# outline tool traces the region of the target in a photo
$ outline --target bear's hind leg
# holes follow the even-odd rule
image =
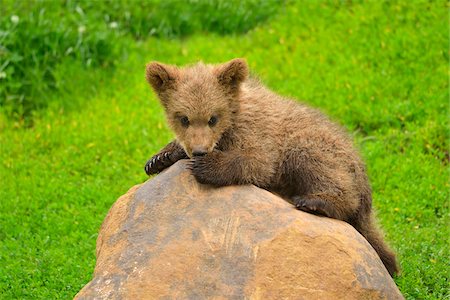
[[[336,215],[335,211],[331,206],[327,204],[327,202],[320,199],[309,198],[305,196],[304,197],[298,196],[296,196],[292,198],[294,204],[297,209],[310,213],[318,215],[326,216],[331,218],[335,218],[334,216]]]
[[[313,194],[309,195],[297,196],[292,197],[292,200],[297,209],[310,213],[317,215],[325,216],[331,218],[338,219],[346,221],[351,213],[349,210],[349,207],[339,207],[339,203],[343,201],[336,196],[334,196],[323,194]]]

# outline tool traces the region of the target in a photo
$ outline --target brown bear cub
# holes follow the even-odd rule
[[[396,257],[383,240],[382,235],[376,226],[371,208],[372,202],[371,190],[363,162],[353,147],[351,140],[343,130],[318,111],[295,101],[283,98],[269,90],[256,80],[248,77],[248,67],[244,59],[235,59],[221,65],[207,65],[200,63],[183,69],[153,61],[146,66],[146,78],[157,94],[164,109],[170,126],[176,134],[176,138],[148,161],[145,167],[146,174],[155,174],[184,158],[190,158],[192,173],[198,182],[218,186],[253,184],[278,194],[295,205],[300,210],[348,222],[364,236],[377,252],[391,275],[398,273]]]

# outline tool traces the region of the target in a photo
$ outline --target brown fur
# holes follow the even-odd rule
[[[235,59],[222,65],[216,66],[199,64],[181,69],[155,62],[147,64],[147,79],[157,93],[165,110],[169,124],[177,136],[177,140],[171,143],[146,164],[146,174],[156,173],[169,166],[179,159],[190,156],[192,173],[200,183],[222,186],[240,184],[253,184],[278,194],[295,204],[298,209],[346,221],[355,227],[369,242],[377,252],[391,275],[398,272],[395,255],[384,242],[382,236],[373,221],[371,189],[365,171],[365,167],[347,134],[342,129],[316,110],[292,100],[285,99],[269,90],[255,80],[248,77],[248,67],[243,59]],[[212,118],[218,121],[213,125]]]

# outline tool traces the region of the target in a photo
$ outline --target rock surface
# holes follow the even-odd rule
[[[113,205],[102,225],[97,242],[97,261],[93,279],[77,294],[76,299],[288,299],[399,299],[403,298],[376,253],[362,236],[349,225],[343,222],[298,211],[289,203],[267,191],[251,186],[214,188],[198,184],[187,169],[185,161],[180,161],[166,171],[141,185],[133,187]]]

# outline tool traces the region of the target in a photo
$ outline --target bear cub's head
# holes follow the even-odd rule
[[[248,67],[244,59],[235,59],[220,65],[207,65],[200,63],[189,67],[181,68],[156,62],[149,62],[146,67],[146,78],[158,96],[164,108],[169,125],[176,135],[178,141],[184,149],[189,157],[204,155],[213,151],[223,134],[232,127],[234,117],[239,109],[239,95],[240,85],[248,77]]]

